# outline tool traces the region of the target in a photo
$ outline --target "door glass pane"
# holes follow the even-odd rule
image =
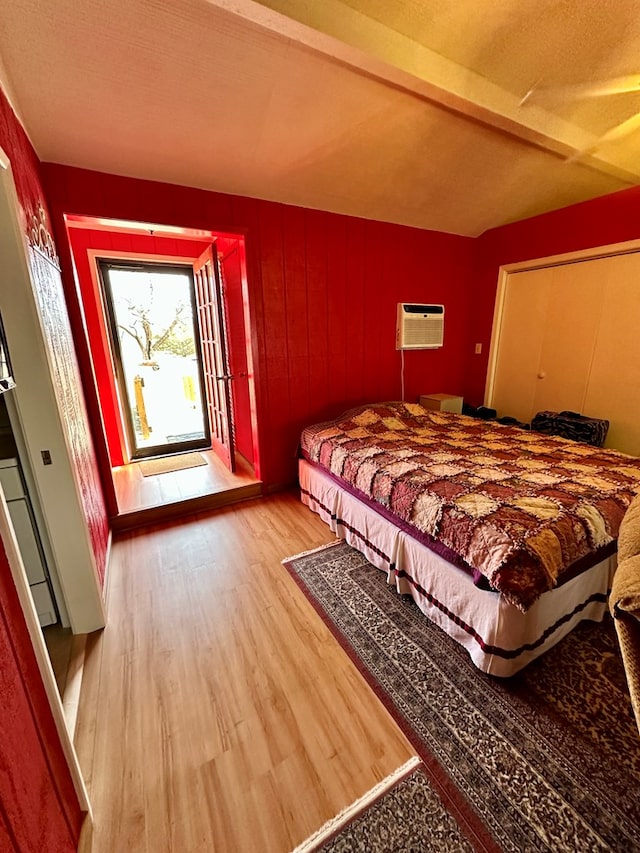
[[[124,386],[122,404],[129,416],[134,445],[131,456],[144,456],[181,449],[178,445],[206,446],[208,439],[201,394],[201,374],[193,311],[193,283],[189,273],[176,270],[155,270],[151,266],[141,270],[108,268],[108,276],[114,329],[117,333]]]

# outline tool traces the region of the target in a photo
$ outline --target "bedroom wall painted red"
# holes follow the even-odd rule
[[[633,240],[640,238],[640,186],[628,189],[485,232],[477,241],[477,265],[470,309],[470,330],[473,341],[483,343],[482,356],[468,355],[464,388],[465,399],[476,405],[483,403],[498,275],[501,265]]]
[[[80,809],[69,771],[59,740],[2,541],[0,539],[0,695],[2,699],[0,713],[0,822],[10,843],[3,847],[3,836],[0,831],[0,849],[8,851],[55,851],[59,853],[72,853],[76,850],[84,816]]]
[[[52,716],[2,542],[0,541],[0,694],[2,701],[0,708],[0,843],[2,850],[50,850],[65,853],[76,850],[83,817]],[[24,212],[36,212],[39,203],[44,203],[37,157],[13,111],[0,89],[0,145],[10,159],[18,196]]]
[[[397,301],[443,302],[446,306],[445,345],[439,350],[406,353],[406,400],[416,400],[420,393],[439,391],[461,394],[469,341],[469,308],[475,247],[472,239],[195,189],[103,174],[55,164],[42,164],[45,188],[58,234],[65,213],[123,219],[245,234],[251,315],[251,325],[263,480],[269,488],[293,481],[296,472],[295,454],[300,431],[305,424],[327,418],[362,402],[400,397],[400,355],[395,349],[395,319]],[[61,260],[69,264],[61,247]]]
[[[221,248],[221,263],[227,315],[227,329],[229,353],[230,371],[235,378],[231,385],[233,404],[236,449],[251,463],[254,464],[255,454],[253,443],[252,414],[248,374],[249,370],[248,365],[246,339],[243,280],[244,274],[244,251],[239,241],[234,241],[233,245],[226,251]]]
[[[26,213],[37,211],[39,202],[44,203],[44,196],[40,180],[40,163],[30,142],[0,87],[0,145],[11,161],[14,180],[18,197]]]
[[[104,579],[109,530],[106,508],[98,474],[98,462],[86,418],[80,412],[73,412],[65,422],[71,460],[74,465],[92,546],[100,579]],[[22,209],[25,233],[32,216],[36,215],[41,206],[49,222],[51,222],[41,181],[40,163],[25,132],[0,87],[0,144],[10,160],[19,203]],[[66,366],[66,370],[55,378],[63,386],[67,376],[73,376],[76,369],[75,363]],[[50,353],[56,352],[56,341],[47,338]],[[62,304],[64,294],[57,288],[54,293]],[[48,326],[44,321],[45,338]],[[56,313],[52,304],[51,314]],[[69,317],[73,329],[73,318]]]

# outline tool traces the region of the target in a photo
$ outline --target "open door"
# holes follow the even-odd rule
[[[194,273],[197,309],[202,349],[202,361],[210,427],[212,448],[230,471],[235,471],[235,457],[233,443],[232,415],[230,383],[233,378],[230,374],[223,299],[217,253],[211,245],[194,264]]]
[[[119,260],[98,259],[98,264],[106,308],[110,323],[115,372],[119,386],[123,420],[128,431],[130,459],[140,459],[210,447],[208,418],[204,403],[204,378],[199,356],[200,344],[197,332],[195,286],[190,266]]]

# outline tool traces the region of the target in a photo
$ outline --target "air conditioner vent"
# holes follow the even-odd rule
[[[409,303],[398,303],[397,318],[396,349],[414,349],[437,348],[443,346],[444,305],[413,304]]]

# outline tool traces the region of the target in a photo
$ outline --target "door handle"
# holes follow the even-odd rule
[[[229,381],[233,380],[235,377],[232,375],[218,375],[214,378],[216,378],[216,380]]]

